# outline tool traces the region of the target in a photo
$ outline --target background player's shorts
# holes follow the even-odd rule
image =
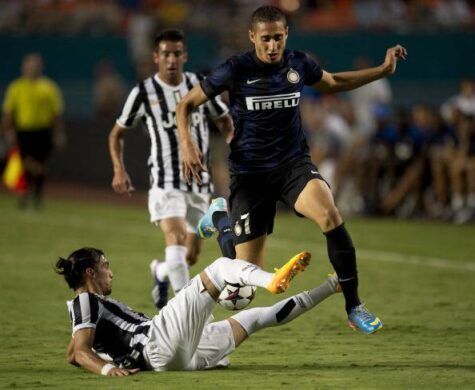
[[[187,224],[187,228],[189,232],[195,232],[195,228],[200,219],[208,209],[211,195],[209,194],[200,194],[187,192],[176,189],[167,190],[159,188],[153,188],[149,190],[148,199],[148,206],[150,214],[150,221],[153,223],[169,218],[175,217],[184,218]]]
[[[225,357],[234,351],[235,347],[231,326],[228,321],[209,323],[210,318],[216,303],[208,293],[203,291],[204,287],[198,274],[153,318],[149,335],[149,340],[145,346],[143,354],[149,368],[156,371],[183,370],[200,370],[215,367],[226,363]]]
[[[231,178],[229,203],[232,227],[234,231],[234,240],[236,244],[247,242],[265,234],[272,234],[277,202],[279,199],[293,209],[297,198],[310,180],[315,179],[324,180],[307,155],[278,170],[263,173],[251,174],[232,175]]]

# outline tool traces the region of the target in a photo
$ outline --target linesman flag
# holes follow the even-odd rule
[[[26,172],[25,172],[18,147],[13,147],[8,154],[7,163],[2,177],[4,185],[9,189],[17,193],[22,194],[26,192],[27,188]]]

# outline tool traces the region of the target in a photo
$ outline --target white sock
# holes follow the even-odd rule
[[[175,294],[182,289],[189,280],[189,273],[188,266],[186,260],[186,255],[187,249],[185,246],[177,245],[173,245],[165,247],[165,261],[168,267],[168,277],[173,290],[174,290]]]
[[[166,262],[162,262],[157,260],[157,262],[154,270],[156,278],[161,282],[168,280],[168,265]]]
[[[282,325],[293,320],[314,307],[330,296],[335,293],[337,282],[336,277],[327,280],[319,286],[309,291],[305,291],[294,296],[281,301],[274,305],[269,307],[254,308],[242,311],[231,317],[240,323],[247,333],[249,335],[263,328]]]
[[[206,273],[216,288],[220,291],[224,288],[227,283],[237,283],[243,285],[251,285],[266,288],[272,280],[273,274],[264,271],[255,265],[243,260],[220,257],[204,269]]]

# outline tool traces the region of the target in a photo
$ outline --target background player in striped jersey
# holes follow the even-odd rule
[[[299,109],[300,95],[305,85],[311,85],[323,93],[348,91],[394,73],[399,59],[405,59],[407,53],[404,47],[398,45],[387,50],[383,63],[377,67],[348,72],[330,73],[321,69],[317,62],[304,52],[286,49],[288,30],[286,17],[280,9],[270,6],[264,6],[257,9],[252,15],[249,37],[254,46],[254,51],[232,57],[215,69],[181,101],[177,109],[177,119],[186,176],[199,178],[200,171],[205,169],[200,151],[188,132],[190,112],[216,95],[226,90],[230,93],[231,109],[236,126],[229,160],[231,175],[230,200],[231,225],[234,229],[236,246],[236,257],[263,266],[266,237],[272,233],[277,201],[281,200],[294,209],[297,215],[307,217],[316,223],[325,234],[329,258],[337,274],[344,293],[349,325],[366,333],[373,333],[382,327],[382,322],[362,305],[358,295],[358,281],[355,248],[334,201],[331,190],[311,161],[305,135],[302,128]],[[211,226],[211,218],[206,218]],[[208,230],[202,226],[200,231]]]
[[[182,71],[188,57],[183,33],[178,30],[165,30],[157,36],[154,43],[153,59],[159,71],[133,88],[128,97],[121,114],[109,135],[109,146],[114,172],[112,187],[119,194],[130,194],[134,189],[124,164],[123,156],[125,131],[141,120],[147,127],[151,143],[151,150],[148,162],[151,180],[148,204],[151,222],[160,227],[164,235],[166,245],[165,252],[165,262],[152,261],[151,268],[155,283],[152,295],[157,309],[162,307],[167,303],[168,278],[174,291],[179,291],[189,280],[188,265],[194,264],[197,260],[201,245],[200,240],[192,233],[198,221],[207,209],[213,189],[209,170],[202,172],[197,180],[185,182],[182,171],[182,157],[179,150],[175,114],[177,103],[200,80],[196,74]],[[227,107],[217,95],[205,105],[193,112],[191,127],[192,137],[205,157],[204,164],[209,167],[209,137],[208,120],[211,119],[221,132],[226,135],[228,142],[232,136],[233,124]]]
[[[258,267],[242,260],[233,260],[224,257],[217,259],[196,276],[154,317],[150,318],[109,297],[112,289],[112,273],[109,262],[102,251],[94,248],[81,248],[65,258],[59,258],[56,264],[56,272],[64,277],[69,287],[74,290],[76,297],[67,303],[72,325],[72,336],[67,353],[68,362],[98,374],[113,376],[125,376],[141,370],[165,371],[172,370],[197,370],[229,365],[228,355],[254,332],[267,327],[282,325],[296,318],[339,290],[337,278],[331,277],[318,287],[283,300],[270,307],[256,308],[242,311],[227,320],[210,323],[210,318],[220,292],[228,282],[263,287],[273,293],[280,293],[286,290],[291,280],[298,272],[303,271],[310,261],[310,253],[299,253],[273,274],[263,271]]]

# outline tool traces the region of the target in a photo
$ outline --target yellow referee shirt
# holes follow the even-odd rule
[[[3,111],[12,115],[13,122],[17,131],[33,131],[53,126],[55,117],[63,113],[63,99],[59,87],[50,79],[46,77],[40,77],[34,80],[24,77],[20,77],[12,82],[8,87],[3,104]]]

